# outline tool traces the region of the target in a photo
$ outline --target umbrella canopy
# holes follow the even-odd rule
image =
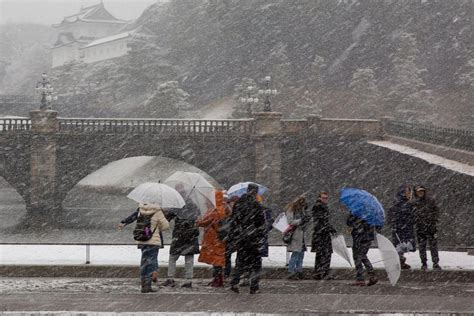
[[[177,171],[165,180],[164,183],[177,190],[186,198],[190,198],[199,209],[202,215],[210,208],[216,207],[215,196],[215,188],[201,175],[197,173],[189,172]]]
[[[352,265],[349,252],[346,245],[344,237],[341,233],[340,235],[334,236],[331,237],[331,240],[333,251],[348,262],[351,267]]]
[[[262,185],[252,182],[243,182],[236,184],[229,188],[227,192],[228,196],[231,197],[235,196],[240,197],[246,193],[247,193],[247,189],[249,185],[250,184],[254,184],[258,186],[259,187],[258,194],[258,195],[262,195],[269,190],[268,189],[268,188]]]
[[[398,254],[395,248],[389,239],[388,239],[382,235],[377,233],[376,236],[378,246],[382,259],[384,266],[391,284],[395,286],[400,276],[401,272],[401,268],[400,259]]]
[[[365,221],[370,225],[375,226],[383,226],[385,219],[385,213],[383,207],[376,197],[369,193],[363,190],[352,188],[345,188],[341,190],[340,201],[348,207],[353,215]]]
[[[158,183],[148,182],[139,185],[127,195],[127,197],[139,203],[146,204],[153,204],[158,205],[163,208],[182,208],[185,204],[184,200],[179,192],[168,186],[164,184]]]

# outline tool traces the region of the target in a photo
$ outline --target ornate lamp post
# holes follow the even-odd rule
[[[272,112],[270,98],[271,95],[275,95],[277,94],[277,90],[275,89],[270,89],[271,76],[266,76],[264,79],[265,85],[265,89],[263,90],[258,90],[258,94],[260,95],[264,95],[265,96],[264,107],[263,111],[266,112]]]
[[[44,110],[52,108],[51,107],[51,101],[56,100],[57,100],[57,96],[53,96],[53,93],[54,89],[47,77],[47,73],[42,73],[42,80],[37,82],[36,88],[35,90],[41,95],[41,99],[40,110]]]
[[[247,104],[247,113],[248,117],[251,117],[252,115],[252,103],[258,103],[259,101],[260,100],[256,97],[252,96],[252,92],[256,88],[252,86],[248,86],[247,89],[247,95],[246,97],[242,97],[240,98],[240,102],[244,104]]]

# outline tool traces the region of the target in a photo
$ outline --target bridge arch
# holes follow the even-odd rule
[[[98,169],[79,181],[66,195],[64,201],[62,201],[63,227],[91,229],[102,229],[106,227],[114,227],[116,223],[130,214],[136,207],[136,203],[126,197],[129,191],[142,182],[162,182],[175,171],[187,171],[200,173],[215,186],[219,187],[219,183],[204,171],[182,161],[164,157],[142,156],[136,156],[114,161]]]
[[[56,154],[56,181],[57,185],[56,192],[57,202],[62,203],[68,193],[82,180],[101,168],[113,162],[133,157],[163,157],[184,163],[203,171],[223,187],[227,187],[238,181],[253,179],[254,173],[253,168],[254,164],[253,160],[254,154],[251,147],[235,143],[230,146],[222,139],[189,139],[189,137],[175,137],[165,138],[154,135],[126,135],[96,135],[92,138],[88,135],[65,135],[58,140]]]

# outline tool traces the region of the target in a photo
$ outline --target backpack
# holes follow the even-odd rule
[[[151,218],[152,218],[154,214],[152,215],[147,215],[139,214],[139,215],[136,221],[136,225],[133,232],[133,236],[134,240],[139,241],[147,241],[151,239],[156,230],[158,225],[157,225],[153,231],[151,229]]]

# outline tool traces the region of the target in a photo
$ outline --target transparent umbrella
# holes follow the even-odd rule
[[[400,259],[398,254],[395,248],[390,240],[380,234],[376,234],[377,243],[382,259],[384,266],[391,284],[395,286],[400,276],[401,272],[401,268]]]
[[[146,204],[153,204],[158,205],[163,208],[182,208],[185,204],[184,200],[179,192],[168,186],[164,184],[158,183],[148,182],[139,185],[128,194],[127,197],[139,203]]]
[[[164,183],[180,191],[185,198],[190,198],[199,209],[202,215],[211,207],[216,207],[215,196],[215,188],[201,175],[197,173],[177,171],[165,180]]]

